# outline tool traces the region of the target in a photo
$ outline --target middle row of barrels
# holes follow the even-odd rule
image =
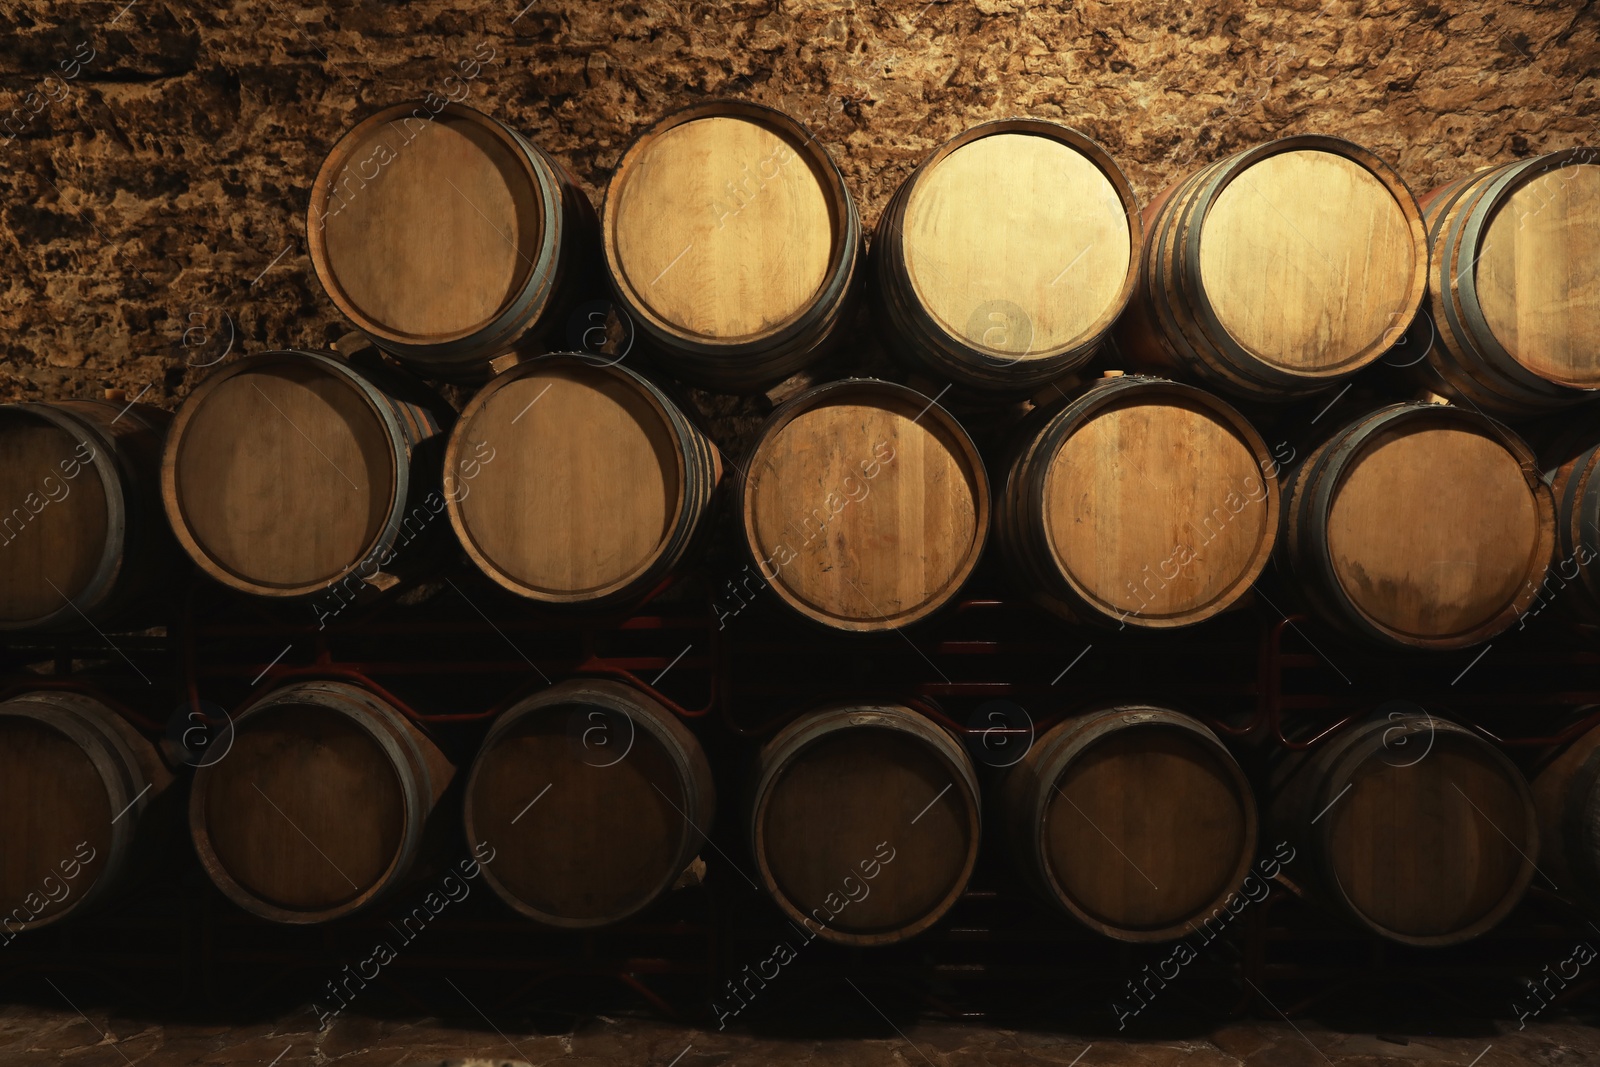
[[[1389,404],[1344,425],[1292,467],[1235,408],[1197,387],[1151,377],[1109,375],[993,432],[983,448],[941,404],[903,384],[850,378],[806,390],[774,410],[741,464],[730,464],[684,403],[636,370],[575,353],[525,359],[491,379],[459,416],[436,394],[368,350],[351,354],[283,352],[246,357],[215,372],[170,420],[141,406],[110,420],[111,403],[0,407],[1,488],[37,502],[4,519],[6,549],[38,565],[6,569],[0,591],[0,627],[108,626],[163,569],[125,556],[153,545],[152,495],[158,482],[177,541],[204,573],[232,589],[264,598],[308,600],[323,621],[365,591],[436,566],[457,543],[484,574],[508,591],[545,606],[602,608],[635,603],[688,563],[705,539],[725,465],[738,467],[734,509],[749,561],[716,595],[719,619],[763,590],[810,621],[847,632],[896,629],[927,617],[958,594],[991,539],[1019,589],[1070,622],[1154,630],[1194,624],[1241,604],[1274,553],[1306,603],[1347,633],[1399,647],[1457,648],[1486,640],[1523,617],[1542,589],[1562,529],[1562,549],[1600,517],[1600,495],[1586,491],[1588,463],[1557,455],[1543,464],[1517,435],[1478,413],[1439,403]],[[1559,507],[1548,483],[1565,463]],[[121,421],[112,437],[93,420]]]
[[[1228,920],[1279,874],[1351,924],[1399,942],[1424,946],[1464,942],[1502,920],[1529,886],[1541,848],[1550,869],[1578,873],[1568,892],[1593,893],[1600,819],[1594,772],[1597,729],[1528,784],[1511,760],[1472,730],[1413,708],[1403,715],[1378,711],[1312,746],[1255,751],[1261,798],[1231,748],[1204,722],[1169,708],[1133,702],[1093,705],[1047,729],[1001,766],[979,738],[892,703],[834,703],[793,718],[754,754],[737,807],[753,868],[718,849],[752,885],[759,884],[797,928],[845,945],[882,945],[913,937],[940,920],[968,888],[985,834],[996,834],[1022,884],[1055,911],[1111,938],[1136,942],[1175,940]],[[459,789],[465,839],[486,882],[518,914],[551,928],[592,929],[634,916],[688,877],[716,822],[717,788],[698,736],[646,692],[613,680],[576,678],[552,686],[506,709],[491,726]],[[202,866],[227,898],[263,919],[292,924],[327,922],[396,895],[450,857],[437,809],[458,772],[419,728],[378,695],[344,682],[300,681],[268,693],[232,717],[229,749],[196,770],[188,803],[190,832]],[[95,904],[131,876],[173,783],[151,744],[93,696],[41,690],[0,704],[0,780],[16,803],[0,834],[0,892],[7,901],[40,898],[6,932],[54,923]]]

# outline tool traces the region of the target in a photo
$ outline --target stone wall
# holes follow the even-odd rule
[[[784,109],[811,126],[841,166],[870,227],[900,180],[935,145],[980,120],[1026,114],[1060,120],[1095,136],[1129,173],[1141,198],[1224,153],[1280,134],[1316,132],[1346,136],[1376,149],[1420,191],[1477,167],[1600,139],[1600,14],[1591,0],[1463,0],[1459,3],[1319,0],[1261,6],[1241,0],[963,0],[725,4],[619,0],[484,3],[266,0],[199,4],[11,0],[0,4],[0,354],[0,399],[45,399],[119,391],[171,408],[233,336],[234,352],[318,344],[345,331],[311,273],[305,242],[307,188],[327,148],[356,119],[386,103],[458,91],[462,60],[494,55],[468,83],[468,103],[515,125],[571,167],[596,201],[629,138],[669,110],[709,95],[743,96]]]

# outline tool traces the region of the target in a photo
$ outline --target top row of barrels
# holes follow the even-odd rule
[[[641,347],[680,381],[713,390],[756,393],[791,375],[835,347],[869,276],[889,346],[910,365],[975,397],[1023,397],[1085,365],[1114,337],[1124,366],[1182,377],[1250,401],[1292,400],[1333,386],[1405,343],[1405,360],[1430,391],[1502,416],[1528,415],[1588,399],[1600,383],[1600,159],[1584,147],[1481,170],[1417,199],[1394,168],[1370,150],[1330,136],[1291,136],[1229,155],[1163,190],[1141,211],[1130,182],[1101,145],[1061,124],[1023,118],[982,123],[938,148],[905,179],[878,220],[869,266],[860,216],[839,169],[813,134],[783,113],[747,102],[717,100],[670,115],[638,138],[618,162],[598,218],[584,193],[552,156],[495,119],[459,104],[390,107],[361,121],[333,147],[311,190],[308,241],[314,269],[333,303],[371,342],[429,378],[482,382],[499,355],[559,347],[575,305],[604,285],[631,320]]]

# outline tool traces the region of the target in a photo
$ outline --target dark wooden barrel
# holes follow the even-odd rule
[[[0,631],[103,629],[131,621],[172,576],[176,550],[161,511],[159,474],[163,442],[170,417],[147,405],[94,400],[70,401],[0,405],[0,506],[8,509],[0,514]]]
[[[28,692],[0,704],[0,802],[7,813],[0,826],[0,944],[8,943],[18,932],[39,928],[85,912],[116,895],[134,869],[138,844],[149,836],[144,826],[173,779],[154,746],[110,707],[88,695],[53,690]]]
[[[1274,835],[1289,841],[1297,852],[1284,874],[1352,922],[1392,940],[1423,947],[1462,943],[1493,928],[1517,905],[1532,879],[1539,835],[1532,795],[1520,771],[1501,752],[1467,728],[1426,714],[1374,717],[1346,729],[1313,748],[1283,758],[1272,774],[1272,799],[1268,807]]]
[[[1600,307],[1592,295],[1600,269],[1600,149],[1574,148],[1483,170],[1434,190],[1423,200],[1431,239],[1428,303],[1434,334],[1426,363],[1444,394],[1469,401],[1487,412],[1510,416],[1531,414],[1593,399],[1600,388]]]
[[[1545,460],[1546,477],[1550,480],[1554,499],[1556,539],[1553,562],[1529,614],[1540,612],[1551,601],[1559,602],[1564,612],[1592,624],[1600,624],[1600,476],[1600,433],[1584,428],[1579,445],[1555,450]]]
[[[167,514],[182,546],[206,574],[233,589],[264,597],[303,597],[348,590],[425,558],[448,526],[439,468],[451,412],[441,399],[381,363],[327,353],[284,351],[253,355],[221,367],[196,389],[177,413],[167,444],[162,479]]]
[[[695,385],[730,392],[752,392],[778,382],[824,353],[846,319],[856,290],[864,236],[855,205],[828,151],[800,123],[773,109],[747,102],[724,100],[703,103],[668,116],[638,138],[619,162],[605,196],[601,232],[613,289],[641,335],[673,374]]]
[[[1136,942],[1169,940],[1193,933],[1241,885],[1257,852],[1257,813],[1249,781],[1212,730],[1191,717],[1160,707],[1131,704],[1099,710],[1064,721],[1041,736],[1003,782],[1000,806],[1012,856],[1028,882],[1049,902],[1106,936]]]
[[[902,706],[850,705],[827,708],[802,716],[772,738],[759,753],[750,823],[752,850],[763,884],[781,909],[809,936],[849,945],[885,945],[915,936],[939,920],[963,892],[973,869],[980,840],[980,795],[973,767],[963,746],[948,732]]]
[[[527,361],[493,379],[464,410],[449,440],[446,493],[452,522],[467,553],[487,575],[512,592],[548,604],[596,607],[618,603],[648,592],[683,562],[704,521],[722,470],[718,449],[662,390],[642,376],[618,364],[579,354],[558,354]]]
[[[1543,767],[1532,782],[1532,792],[1538,816],[1540,848],[1539,869],[1558,889],[1592,909],[1600,905],[1600,727],[1587,731]]]
[[[1531,451],[1515,434],[1478,413],[1439,404],[1400,404],[1383,407],[1349,424],[1308,456],[1286,481],[1282,558],[1307,602],[1332,624],[1354,635],[1399,647],[1457,649],[1487,640],[1516,622],[1540,591],[1555,542],[1553,500]]]
[[[1191,625],[1227,609],[1246,594],[1267,563],[1277,537],[1280,503],[1276,464],[1259,433],[1227,403],[1197,388],[1154,377],[1108,376],[1064,405],[1034,413],[1018,429],[1003,484],[997,492],[996,539],[1017,587],[1047,608],[1074,621],[1155,629]]]
[[[190,798],[190,830],[203,867],[228,899],[259,917],[281,923],[308,924],[329,921],[362,909],[403,882],[422,850],[427,820],[455,771],[437,748],[396,709],[366,690],[345,683],[317,681],[284,686],[234,715],[233,744],[225,756],[196,770]]]
[[[599,279],[598,222],[587,196],[557,161],[514,130],[469,107],[451,102],[435,107],[414,101],[389,107],[362,120],[337,142],[321,167],[311,194],[307,233],[311,262],[331,302],[371,341],[427,377],[473,382],[488,376],[488,361],[520,343],[549,345],[563,334],[571,307]]]
[[[1427,276],[1428,245],[1420,209],[1398,172],[1369,150],[1337,138],[1308,135],[1283,138],[1225,157],[1160,194],[1146,209],[1142,266],[1134,301],[1119,323],[1118,340],[1124,355],[1137,365],[1192,376],[1205,384],[1248,399],[1283,400],[1326,389],[1375,361],[1402,336],[1422,303]]]
[[[955,596],[977,562],[988,533],[991,499],[985,468],[972,441],[954,418],[933,400],[905,386],[876,380],[846,379],[810,389],[779,406],[762,429],[745,466],[740,509],[746,545],[762,577],[782,601],[806,617],[835,629],[858,631],[894,629],[922,619]]]
[[[474,763],[463,802],[468,840],[488,842],[496,849],[493,865],[483,867],[486,881],[517,913],[554,928],[589,929],[617,922],[641,911],[672,887],[696,856],[714,819],[715,791],[709,765],[696,737],[662,704],[637,689],[611,680],[577,679],[559,683],[511,707],[496,719]]]
[[[940,147],[904,181],[878,221],[873,249],[878,295],[890,338],[901,356],[941,381],[954,381],[974,390],[1001,395],[1027,393],[1090,360],[1134,291],[1142,233],[1139,210],[1131,185],[1105,150],[1085,135],[1056,123],[1031,119],[1008,119],[976,125]]]

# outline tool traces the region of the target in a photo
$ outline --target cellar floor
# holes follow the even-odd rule
[[[320,1034],[308,1010],[273,1021],[236,1025],[190,1022],[162,1023],[89,1008],[87,1013],[15,1004],[0,1010],[0,1063],[7,1067],[59,1064],[87,1067],[106,1065],[338,1065],[342,1067],[519,1067],[523,1065],[636,1065],[640,1067],[720,1067],[726,1065],[805,1064],[809,1067],[954,1067],[958,1065],[1084,1067],[1317,1067],[1502,1067],[1513,1064],[1565,1067],[1600,1063],[1600,1029],[1571,1019],[1535,1021],[1519,1032],[1513,1024],[1482,1023],[1480,1033],[1437,1036],[1418,1030],[1405,1035],[1336,1031],[1309,1020],[1247,1020],[1226,1023],[1201,1036],[1131,1040],[949,1023],[884,1024],[876,1031],[832,1033],[825,1037],[770,1036],[745,1030],[704,1031],[651,1020],[590,1017],[565,1034],[552,1034],[426,1019],[395,1021],[345,1015]]]

